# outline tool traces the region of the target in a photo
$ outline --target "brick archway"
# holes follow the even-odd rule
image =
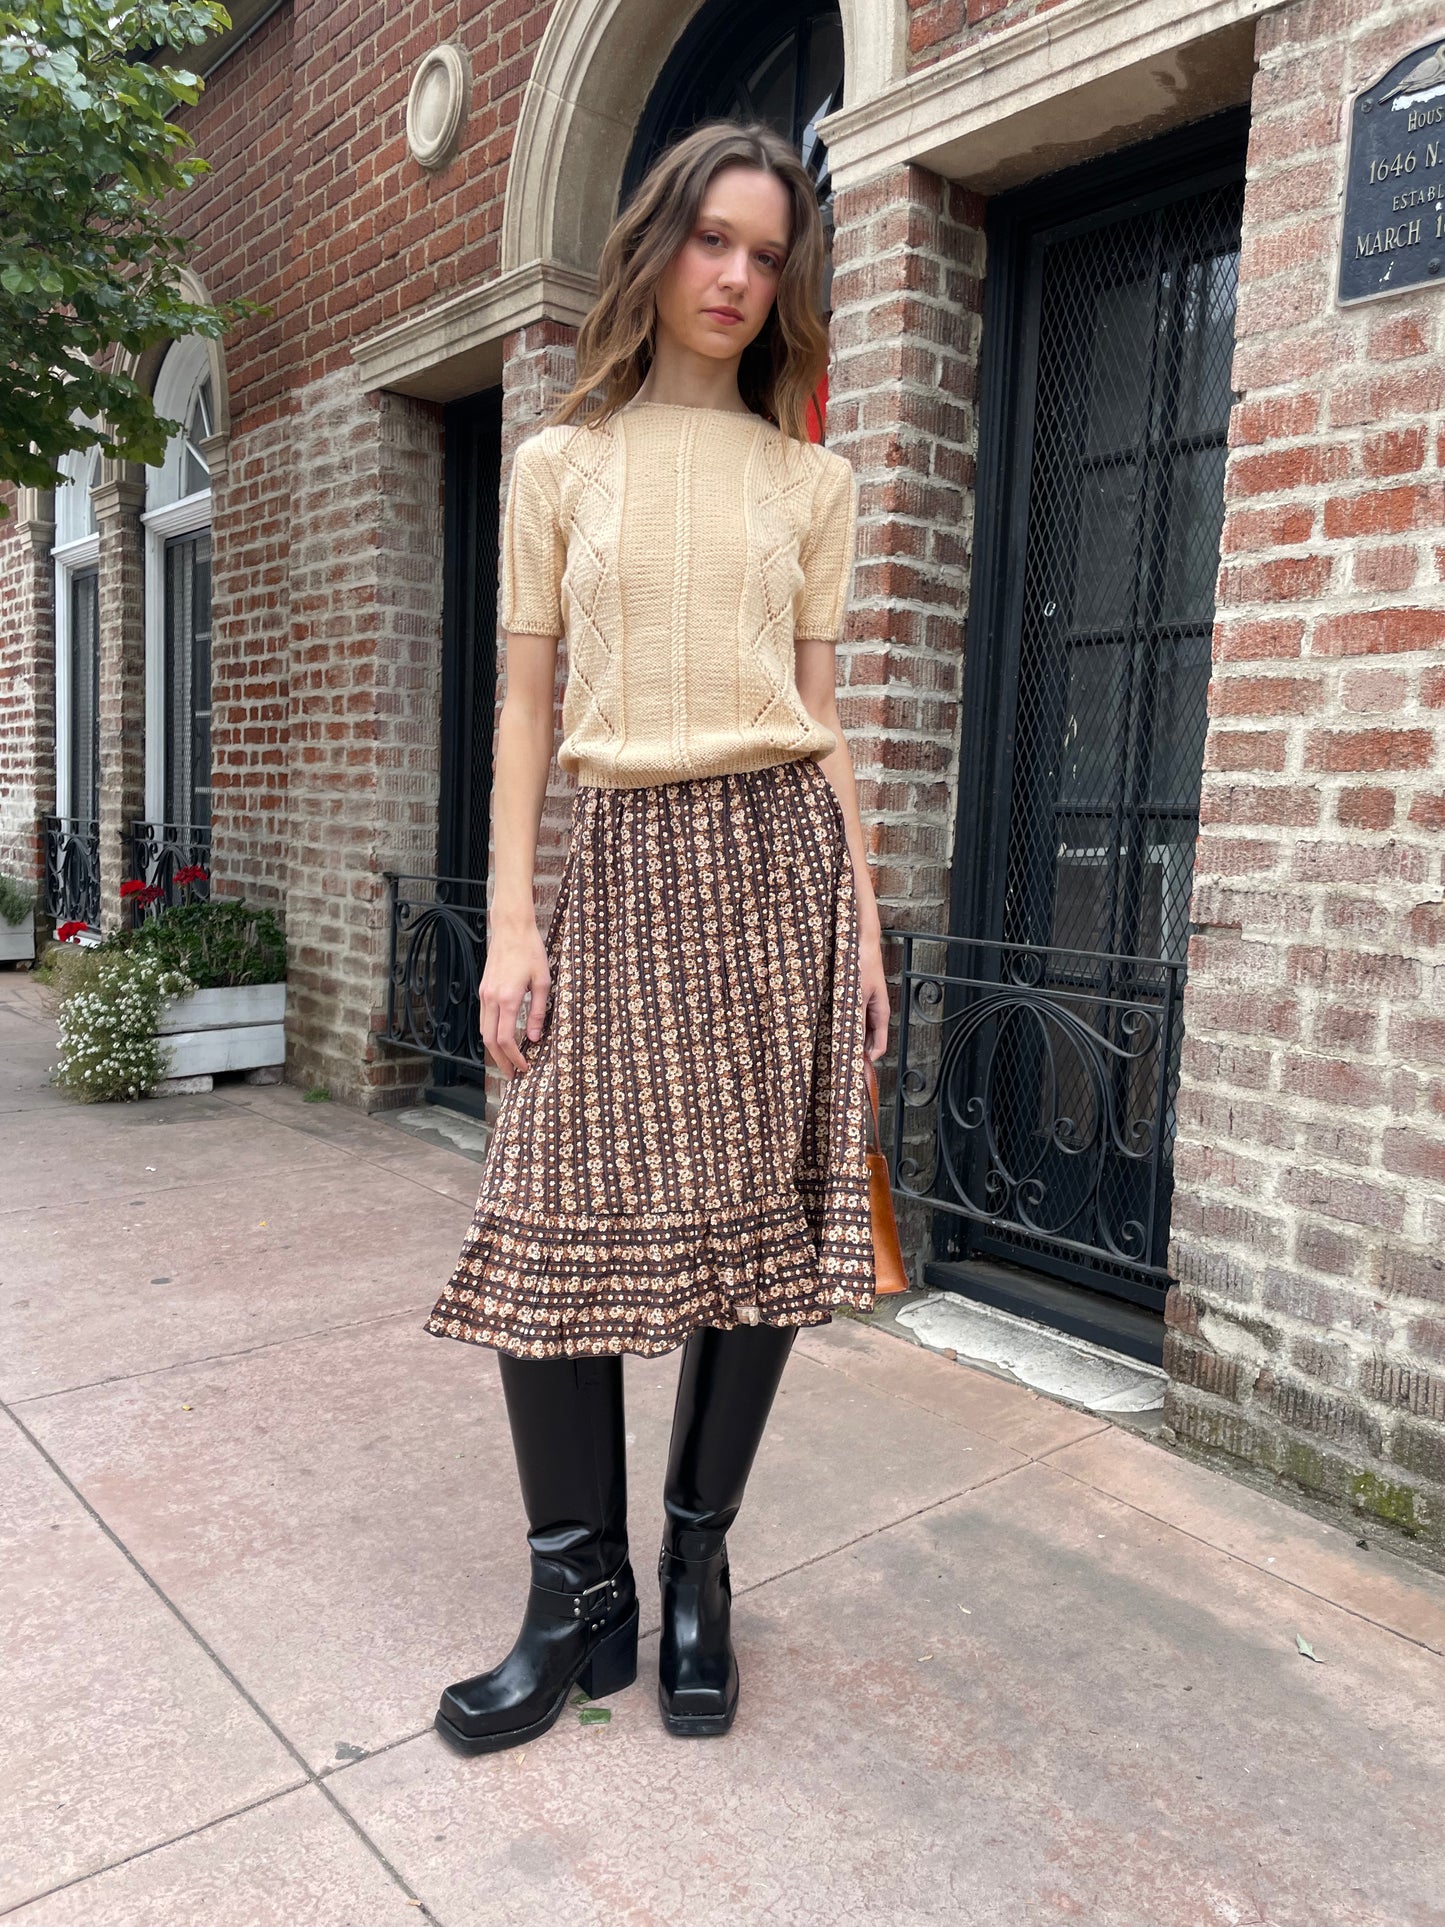
[[[701,0],[679,7],[676,0],[559,0],[539,47],[521,110],[507,184],[502,237],[502,275],[540,260],[592,274],[613,215],[617,188],[640,114],[676,40],[702,6]],[[885,89],[903,70],[907,20],[906,0],[840,0],[851,105],[859,105]]]

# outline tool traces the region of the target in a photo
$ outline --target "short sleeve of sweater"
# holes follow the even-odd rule
[[[560,526],[555,476],[551,472],[546,449],[536,434],[520,444],[514,454],[504,519],[501,549],[501,624],[508,633],[554,637],[562,636],[561,585],[566,559],[566,543]]]
[[[856,540],[857,481],[851,464],[839,455],[820,450],[826,457],[814,497],[810,525],[800,548],[799,559],[805,577],[793,623],[796,638],[835,640],[841,631],[849,591]]]

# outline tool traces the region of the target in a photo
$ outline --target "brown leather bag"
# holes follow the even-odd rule
[[[905,1292],[909,1287],[894,1210],[887,1162],[879,1143],[879,1103],[877,1077],[873,1063],[865,1050],[864,1065],[869,1104],[865,1118],[872,1238],[876,1279],[875,1296]]]

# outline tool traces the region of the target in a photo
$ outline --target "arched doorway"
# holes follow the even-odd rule
[[[763,121],[795,145],[815,185],[825,229],[826,251],[820,306],[829,313],[834,229],[832,185],[826,147],[817,132],[818,122],[843,104],[845,69],[844,29],[836,0],[713,0],[692,21],[669,56],[639,122],[620,185],[619,204],[624,206],[656,155],[692,127],[714,118]],[[815,439],[821,439],[826,398],[826,376],[819,393],[816,416],[810,411]]]
[[[619,204],[625,204],[656,154],[693,126],[711,118],[760,119],[793,143],[816,185],[830,243],[832,234],[832,190],[826,148],[816,131],[818,121],[844,104],[844,26],[835,0],[712,0],[688,26],[666,63],[641,118],[620,184]]]
[[[746,0],[556,0],[536,54],[519,115],[508,174],[501,237],[501,266],[504,277],[543,263],[556,273],[559,293],[594,271],[638,134],[654,115],[666,120],[669,94],[692,73],[724,88],[740,72],[746,81],[749,46],[772,30],[780,40],[811,15],[836,15],[847,67],[847,104],[856,108],[886,91],[905,71],[908,11],[906,0],[838,0],[810,7],[781,0],[770,10]],[[794,132],[801,150],[803,129],[814,115],[810,106]],[[756,100],[768,92],[761,80],[750,91]],[[723,99],[710,104],[708,111],[731,111]],[[673,131],[687,124],[672,106]],[[805,96],[811,90],[804,65]]]

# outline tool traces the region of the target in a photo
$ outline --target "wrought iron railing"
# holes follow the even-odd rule
[[[484,1071],[487,1058],[481,1041],[478,993],[485,955],[485,885],[476,879],[446,878],[387,872],[390,928],[386,1041],[452,1063]]]
[[[932,1205],[1014,1242],[1022,1262],[1043,1251],[1083,1268],[1129,1277],[1161,1291],[1169,1282],[1166,1268],[1184,964],[889,929],[883,935],[902,944],[891,1172],[898,1195]]]
[[[210,892],[211,828],[136,820],[131,826],[132,877],[159,889],[160,895],[146,904],[132,899],[131,910],[133,921],[139,923],[147,916],[180,900],[180,887],[176,882],[177,871],[200,869],[208,874],[186,884],[192,898],[207,899]]]
[[[43,819],[45,858],[44,909],[57,927],[76,920],[98,929],[100,920],[99,824],[95,819],[49,816]]]

